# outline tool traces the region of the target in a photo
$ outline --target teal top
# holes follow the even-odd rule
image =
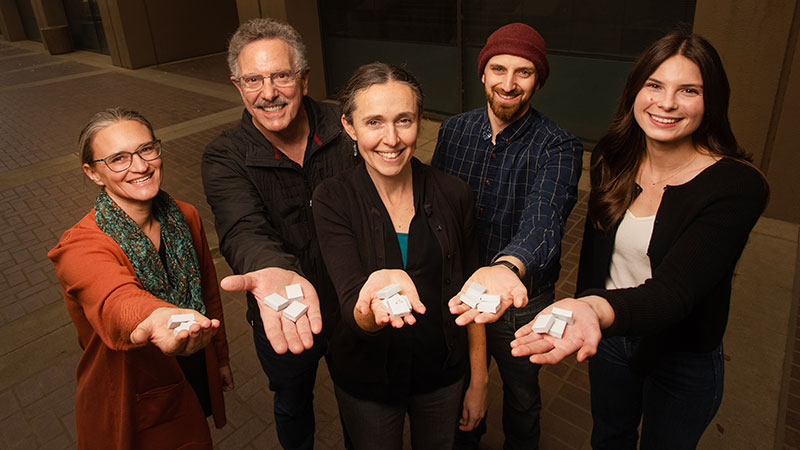
[[[408,238],[408,233],[396,233],[401,252],[403,267],[406,268],[407,262]]]

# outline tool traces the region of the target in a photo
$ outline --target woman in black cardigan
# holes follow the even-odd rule
[[[365,162],[321,183],[313,194],[313,213],[322,254],[338,295],[341,320],[333,328],[329,346],[329,365],[341,416],[355,449],[401,449],[404,417],[409,414],[413,449],[451,449],[462,397],[461,425],[466,431],[474,427],[485,414],[488,377],[484,325],[469,326],[466,330],[456,325],[447,305],[477,266],[474,205],[470,188],[463,181],[425,165],[413,158],[422,112],[422,94],[418,82],[404,69],[379,62],[360,67],[347,82],[342,95],[342,125],[355,142],[354,149]],[[407,296],[413,309],[409,315],[390,317],[377,292],[391,284],[400,285],[400,294]],[[463,386],[468,354],[472,374],[465,395]]]
[[[611,128],[595,147],[592,157],[590,199],[579,270],[578,299],[565,299],[552,305],[573,311],[575,324],[568,327],[562,339],[532,332],[530,326],[521,329],[511,347],[515,356],[531,355],[532,363],[554,363],[577,350],[579,362],[589,358],[593,423],[592,448],[635,449],[641,420],[641,448],[693,449],[720,406],[723,386],[722,339],[727,320],[733,271],[751,231],[767,202],[768,186],[762,174],[750,164],[731,131],[727,114],[730,88],[720,59],[714,48],[700,36],[673,32],[655,42],[638,58],[630,74]]]

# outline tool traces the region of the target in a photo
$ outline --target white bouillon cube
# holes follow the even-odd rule
[[[550,314],[544,314],[537,317],[533,324],[532,328],[534,333],[548,333],[548,332],[553,324],[554,320],[553,316]]]
[[[187,322],[194,321],[194,313],[188,313],[186,314],[175,314],[171,315],[167,324],[169,329],[173,329],[177,327],[182,323]]]
[[[559,339],[562,338],[567,324],[566,321],[559,319],[554,319],[553,323],[548,333],[549,335]]]
[[[287,307],[290,303],[290,301],[277,293],[273,293],[263,299],[263,303],[272,309],[276,311],[280,311]]]
[[[307,312],[308,306],[298,301],[294,301],[286,307],[283,311],[283,316],[292,321],[295,322],[303,315]]]
[[[376,294],[378,298],[385,299],[389,298],[396,294],[398,294],[401,290],[401,286],[398,284],[390,284],[379,290]]]
[[[551,312],[555,319],[559,319],[565,321],[568,325],[572,325],[574,322],[573,315],[572,311],[560,308],[554,307]]]
[[[303,292],[300,284],[292,284],[285,287],[286,294],[286,298],[290,301],[294,301],[301,300],[304,298]]]

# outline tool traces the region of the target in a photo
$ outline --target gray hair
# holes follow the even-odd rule
[[[376,84],[385,84],[391,81],[399,82],[408,86],[414,94],[417,108],[417,116],[421,119],[423,111],[423,94],[420,84],[410,72],[400,66],[379,62],[374,62],[360,67],[352,74],[339,95],[340,107],[342,113],[348,123],[352,124],[352,114],[356,108],[355,99],[357,93]]]
[[[291,25],[277,20],[266,18],[255,18],[241,25],[230,39],[227,60],[231,74],[234,78],[238,78],[238,57],[243,48],[249,43],[264,39],[279,39],[285,42],[293,49],[295,70],[303,70],[307,67],[306,48],[299,33]]]
[[[92,142],[96,134],[105,128],[118,122],[130,120],[138,122],[145,126],[149,131],[154,140],[155,136],[153,128],[149,121],[141,113],[122,107],[117,107],[101,111],[92,116],[80,132],[78,141],[81,163],[89,164],[94,158],[94,151],[92,147]]]

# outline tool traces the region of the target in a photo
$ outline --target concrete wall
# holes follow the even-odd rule
[[[771,184],[772,196],[766,216],[800,223],[800,208],[797,201],[797,179],[800,172],[800,153],[793,149],[800,140],[800,127],[796,127],[800,100],[800,75],[797,68],[797,44],[798,0],[697,0],[694,31],[706,37],[718,50],[723,60],[732,90],[730,117],[734,133],[742,146],[753,155],[754,161],[766,174]]]
[[[128,68],[135,68],[224,51],[227,46],[227,40],[238,25],[238,17],[235,3],[224,0],[172,0],[167,2],[156,0],[99,0],[98,4],[113,63]]]
[[[15,0],[0,0],[0,31],[7,41],[16,41],[26,39],[25,33],[17,6]]]
[[[778,98],[776,102],[776,117],[774,123],[774,135],[768,136],[774,139],[767,143],[768,166],[766,171],[772,190],[772,196],[766,215],[772,217],[793,222],[800,223],[800,171],[800,126],[800,56],[799,39],[800,17],[800,2],[798,0],[794,14],[794,22],[784,65],[783,78],[779,85]]]

